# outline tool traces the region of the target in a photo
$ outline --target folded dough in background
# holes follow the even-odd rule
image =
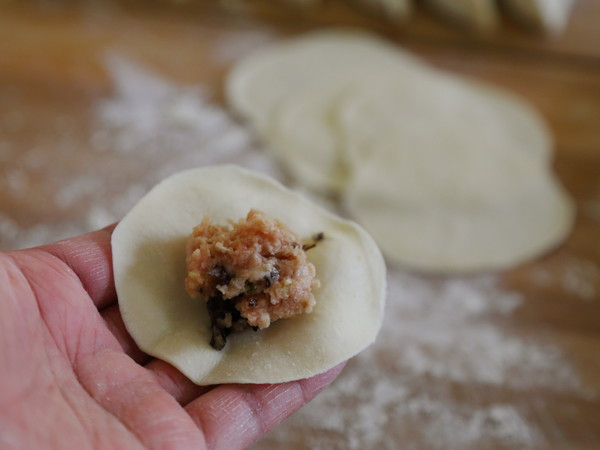
[[[422,1],[442,19],[475,31],[487,33],[496,30],[500,22],[501,13],[505,11],[523,25],[528,28],[541,31],[551,35],[556,35],[563,31],[567,24],[574,0],[424,0]],[[403,23],[409,20],[415,6],[414,0],[348,0],[348,2],[366,11],[395,23]],[[316,9],[323,4],[325,0],[279,0],[284,4]]]
[[[317,32],[265,48],[244,58],[230,73],[226,87],[230,105],[253,129],[286,170],[304,188],[340,198],[347,212],[371,233],[390,262],[418,270],[447,273],[505,269],[536,258],[560,243],[570,232],[574,217],[574,205],[551,171],[552,139],[543,119],[528,103],[504,89],[435,69],[418,58],[381,39],[360,31],[339,30]]]
[[[527,26],[542,30],[551,34],[558,34],[563,31],[566,26],[572,8],[574,4],[574,0],[501,0],[501,4],[506,7],[511,14]]]

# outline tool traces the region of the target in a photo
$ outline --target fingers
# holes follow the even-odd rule
[[[209,386],[198,386],[191,381],[177,369],[166,362],[161,360],[155,359],[145,366],[154,376],[157,382],[172,396],[181,404],[185,405],[213,388]]]
[[[181,406],[158,384],[152,375],[121,352],[103,351],[94,354],[80,362],[77,373],[79,380],[96,402],[121,422],[128,430],[132,432],[145,448],[161,449],[165,448],[182,449],[200,449],[204,440],[202,433],[188,415],[183,413]]]
[[[112,265],[111,237],[115,224],[101,230],[64,240],[41,247],[41,249],[59,258],[71,268],[77,276],[97,307],[101,309],[116,301]]]
[[[102,311],[102,316],[110,332],[116,337],[124,352],[140,365],[145,365],[146,370],[149,370],[161,387],[173,397],[182,405],[186,405],[201,395],[212,389],[210,386],[199,386],[195,384],[173,366],[166,362],[152,357],[140,350],[126,329],[119,311],[118,305],[112,305]]]
[[[166,362],[160,360],[154,359],[139,348],[127,330],[123,322],[118,305],[114,304],[104,309],[101,313],[107,327],[120,344],[123,351],[137,363],[144,366],[149,370],[161,387],[165,390],[181,404],[184,405],[203,393],[208,391],[211,387],[202,387],[194,384],[178,370]]]
[[[212,449],[234,449],[247,447],[272,428],[313,398],[340,373],[344,365],[342,363],[329,371],[311,378],[282,384],[260,385],[223,385],[212,390],[186,406],[186,410],[204,432],[208,447]]]
[[[143,352],[136,344],[124,325],[118,305],[114,304],[102,310],[101,313],[103,319],[108,329],[117,340],[124,352],[136,362],[141,365],[148,363],[151,359],[149,355]]]

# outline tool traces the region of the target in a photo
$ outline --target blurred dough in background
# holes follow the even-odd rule
[[[526,26],[530,26],[552,34],[558,34],[565,28],[574,0],[501,0],[501,4],[505,5],[510,13],[511,13]]]
[[[475,30],[486,32],[496,28],[498,21],[498,15],[497,6],[495,0],[426,0],[433,10],[448,18]]]
[[[409,16],[412,10],[412,0],[354,0],[356,4],[362,7],[371,9],[374,12],[380,14],[393,21],[397,21],[401,22],[406,20]]]
[[[416,57],[369,34],[347,30],[320,31],[257,51],[239,62],[229,74],[226,93],[232,108],[245,118],[271,152],[300,185],[315,192],[340,196],[348,212],[371,233],[390,261],[418,270],[449,273],[504,269],[528,261],[553,248],[569,234],[574,220],[574,206],[551,172],[552,140],[542,117],[524,101],[503,89],[435,70]]]
[[[293,40],[266,47],[249,55],[238,62],[226,81],[226,96],[234,111],[247,121],[252,128],[260,132],[271,125],[274,109],[285,101],[287,97],[296,96],[298,87],[307,88],[329,85],[343,85],[349,81],[359,79],[374,71],[394,74],[395,77],[418,66],[420,59],[379,38],[367,33],[356,30],[340,31],[327,31],[310,33]]]
[[[345,183],[346,169],[337,137],[333,129],[336,125],[331,110],[339,99],[355,86],[367,84],[388,76],[400,80],[424,64],[416,57],[395,47],[383,40],[364,32],[349,31],[315,32],[291,41],[267,47],[241,60],[230,74],[226,86],[228,100],[233,109],[262,137],[268,148],[301,184],[316,191],[339,191]]]
[[[500,22],[501,12],[505,10],[510,16],[514,16],[523,26],[551,34],[559,34],[565,27],[575,0],[425,0],[416,3],[412,0],[347,0],[352,4],[392,22],[401,23],[408,20],[416,4],[422,3],[426,5],[442,19],[475,31],[487,33],[496,30]],[[315,8],[325,3],[325,0],[280,0],[284,3],[296,6]]]

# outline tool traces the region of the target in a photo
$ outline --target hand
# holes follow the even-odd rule
[[[110,238],[112,227],[103,230],[38,248],[0,254],[0,448],[107,448],[232,449],[246,447],[321,391],[341,370],[341,366],[309,379],[274,385],[223,385],[215,387],[197,387],[170,365],[141,353],[125,330],[116,301],[111,264]]]

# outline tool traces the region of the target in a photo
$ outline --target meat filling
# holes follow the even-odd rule
[[[250,210],[245,219],[223,225],[216,225],[207,217],[194,229],[188,240],[187,249],[187,276],[185,282],[186,291],[194,298],[200,298],[206,301],[211,321],[211,345],[219,351],[225,346],[227,337],[230,333],[252,328],[256,330],[267,328],[274,321],[312,311],[315,301],[312,289],[319,287],[314,265],[308,261],[306,251],[323,239],[322,233],[317,234],[310,243],[303,245],[297,235],[280,222],[257,210]]]

